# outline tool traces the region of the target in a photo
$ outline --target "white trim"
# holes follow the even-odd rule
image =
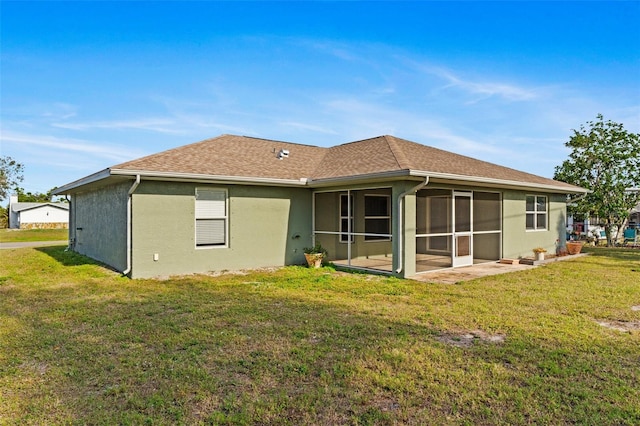
[[[130,274],[132,267],[132,257],[133,253],[132,246],[132,222],[133,218],[132,205],[132,196],[135,191],[139,185],[141,181],[140,175],[137,175],[134,182],[128,191],[127,198],[127,219],[127,232],[126,239],[127,237],[126,246],[126,258],[127,266],[126,270],[121,273],[124,275]],[[76,227],[76,217],[74,217],[74,222],[73,226]]]
[[[67,194],[71,190],[76,188],[82,186],[102,180],[108,178],[111,174],[109,169],[105,169],[80,179],[72,182],[56,189],[53,193],[55,195],[62,195]],[[135,178],[135,173],[134,173],[132,177]]]
[[[432,179],[442,179],[469,182],[497,185],[502,188],[504,187],[545,189],[553,192],[564,193],[588,193],[588,190],[571,185],[570,187],[566,187],[547,184],[534,183],[501,179],[473,176],[461,175],[442,173],[427,172],[416,170],[410,170],[409,175],[421,177],[424,176],[428,176]]]
[[[148,180],[177,181],[185,181],[197,183],[227,183],[231,182],[244,183],[258,185],[287,186],[307,186],[307,180],[306,178],[297,179],[262,178],[258,177],[229,176],[223,175],[211,175],[188,173],[137,171],[136,170],[116,169],[111,169],[111,175],[116,176],[135,174],[140,174]]]
[[[229,248],[229,195],[228,188],[214,187],[195,187],[194,196],[194,245],[196,250],[204,250],[220,248]],[[210,218],[213,219],[224,219],[225,224],[224,233],[224,244],[217,244],[197,245],[197,222],[199,218],[197,217],[196,212],[197,195],[198,189],[202,190],[223,192],[225,197],[225,217]]]
[[[338,242],[342,244],[353,243],[354,241],[353,225],[355,224],[354,204],[353,195],[349,193],[339,193],[339,211],[340,209],[339,218],[340,224],[339,222],[340,237]],[[342,216],[342,198],[343,196],[347,197],[347,212],[348,216]],[[343,232],[342,225],[342,221],[346,218],[347,222],[347,230]],[[343,240],[343,236],[347,237]]]
[[[525,232],[543,232],[549,230],[549,197],[545,195],[535,194],[527,193],[529,194],[525,194]],[[544,213],[545,217],[545,228],[538,228],[537,223],[537,216],[542,213],[537,210],[537,202],[538,197],[543,197],[545,200],[545,209]],[[534,197],[534,210],[528,210],[526,205],[528,197]],[[534,228],[528,228],[526,223],[527,215],[533,215],[534,224]]]
[[[79,187],[105,179],[111,176],[125,176],[134,177],[138,174],[148,180],[181,181],[200,183],[240,183],[256,185],[307,187],[314,188],[344,183],[353,185],[358,182],[369,183],[373,180],[397,180],[403,178],[411,177],[439,179],[445,181],[461,182],[482,184],[505,189],[510,188],[519,189],[526,188],[566,194],[587,194],[588,190],[571,185],[563,186],[492,178],[408,169],[390,171],[339,177],[314,179],[308,178],[288,179],[241,176],[215,175],[137,170],[119,169],[105,169],[98,172],[63,186],[54,191],[54,195],[61,195]]]

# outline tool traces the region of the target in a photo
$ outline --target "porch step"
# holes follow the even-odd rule
[[[503,258],[502,260],[501,258],[499,263],[503,264],[507,264],[516,265],[520,263],[520,260],[518,259],[511,259]]]

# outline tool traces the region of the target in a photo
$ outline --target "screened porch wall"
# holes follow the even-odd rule
[[[452,209],[452,191],[448,189],[423,189],[416,194],[416,272],[423,272],[452,266]]]
[[[451,267],[453,251],[453,189],[443,188],[426,188],[416,193],[416,272],[423,272]],[[472,245],[473,263],[480,263],[497,260],[501,258],[502,222],[502,207],[501,194],[497,192],[466,190],[472,193],[473,212],[471,226],[473,241]],[[455,190],[464,190],[462,187]]]
[[[392,270],[392,250],[391,231],[392,221],[391,188],[379,188],[347,191],[321,192],[315,193],[315,209],[314,222],[315,242],[328,250],[328,260],[341,265],[383,270],[388,272]],[[346,202],[349,196],[350,213]]]

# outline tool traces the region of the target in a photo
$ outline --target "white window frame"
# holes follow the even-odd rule
[[[353,194],[340,194],[340,222],[339,226],[340,232],[339,243],[354,243],[354,199]],[[343,200],[343,196],[346,203],[347,201],[347,212],[350,214],[347,216],[342,215]],[[343,229],[343,221],[347,220],[350,225],[350,229]]]
[[[197,250],[198,249],[227,248],[229,243],[229,224],[228,217],[229,203],[228,190],[225,188],[197,187],[196,186],[194,198],[194,244]],[[199,220],[224,220],[224,243],[199,244],[198,245],[197,224]],[[224,214],[214,212],[204,213],[198,209],[198,192],[206,192],[222,194],[224,195]],[[205,201],[209,201],[207,200],[200,200],[200,202]]]
[[[365,233],[364,238],[365,242],[376,242],[391,241],[391,228],[392,224],[391,217],[391,196],[386,194],[365,194],[364,206],[364,219]],[[366,201],[367,197],[374,197],[385,198],[387,202],[387,216],[366,216],[366,207],[367,203]],[[386,235],[382,238],[376,235],[371,235],[366,232],[367,226],[367,220],[374,220],[377,219],[388,219],[388,229]]]
[[[549,216],[548,212],[549,208],[549,200],[548,196],[544,195],[534,194],[527,194],[525,197],[525,228],[527,232],[543,231],[547,231],[549,226]],[[538,210],[538,198],[544,198],[545,202],[545,211]],[[544,215],[545,219],[545,227],[538,227],[538,215]],[[527,199],[533,196],[533,210],[527,210]],[[527,226],[527,218],[529,215],[533,215],[533,228]]]

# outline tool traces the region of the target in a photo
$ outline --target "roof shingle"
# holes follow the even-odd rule
[[[342,178],[398,171],[414,171],[461,177],[477,178],[566,188],[570,192],[581,189],[572,185],[524,172],[387,135],[326,148],[243,136],[223,135],[218,137],[172,149],[114,166],[110,170],[152,172],[265,179],[316,180]],[[288,158],[278,159],[278,154],[282,149],[290,151]]]

